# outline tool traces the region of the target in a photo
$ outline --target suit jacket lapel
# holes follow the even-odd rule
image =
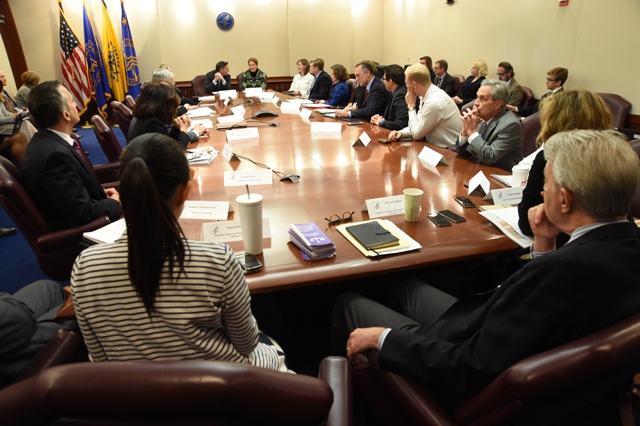
[[[65,149],[69,150],[76,159],[81,165],[86,172],[90,175],[92,175],[92,173],[89,169],[88,165],[86,163],[79,155],[76,151],[74,147],[68,144],[68,142],[63,139],[55,133],[46,129],[42,131],[46,131],[50,137],[56,141],[54,142],[61,144]]]

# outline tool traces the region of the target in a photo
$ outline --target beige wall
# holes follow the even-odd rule
[[[435,60],[444,58],[449,61],[451,73],[468,75],[472,60],[479,58],[486,60],[492,76],[499,61],[508,60],[514,65],[519,83],[531,88],[538,98],[545,90],[544,77],[549,67],[564,66],[571,70],[567,88],[588,88],[595,91],[618,93],[640,108],[640,85],[630,84],[640,68],[640,58],[633,47],[639,39],[635,24],[640,21],[640,3],[635,0],[571,0],[569,7],[559,7],[556,0],[457,0],[451,7],[443,0],[126,0],[125,4],[137,52],[142,77],[145,81],[158,63],[171,63],[178,81],[189,80],[212,69],[218,60],[228,59],[233,76],[245,70],[247,57],[256,56],[261,69],[271,76],[292,75],[295,71],[295,61],[300,58],[323,57],[327,65],[341,63],[351,70],[360,59],[371,58],[384,64],[417,62],[420,56],[428,54]],[[10,0],[29,67],[40,73],[44,79],[60,78],[57,3],[51,0]],[[83,42],[82,0],[62,0],[69,22]],[[102,30],[102,13],[100,0],[86,0],[89,15],[100,38]],[[222,11],[233,13],[236,26],[229,32],[218,31],[214,19]],[[120,33],[120,1],[106,0],[113,25]],[[0,65],[5,72],[8,68],[5,51],[0,51]]]

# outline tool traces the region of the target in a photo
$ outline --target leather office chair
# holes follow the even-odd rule
[[[237,82],[237,91],[243,91],[242,84],[242,73],[240,74],[238,74],[236,78]]]
[[[95,135],[103,151],[109,162],[118,162],[122,153],[122,148],[113,131],[107,123],[100,115],[96,114],[91,117],[91,121]]]
[[[636,218],[640,218],[640,185],[636,190],[636,192],[632,200],[630,208],[632,216]],[[635,139],[630,141],[630,145],[634,150],[640,159],[640,139]]]
[[[455,90],[456,94],[458,94],[461,87],[464,84],[465,78],[463,75],[457,74],[451,74],[455,81]]]
[[[531,154],[536,151],[536,139],[541,129],[540,116],[540,112],[536,112],[536,113],[528,117],[521,121],[522,128],[523,146],[523,153],[525,157]]]
[[[517,362],[501,374],[485,388],[465,402],[453,413],[447,411],[437,397],[421,384],[398,375],[380,370],[376,350],[368,354],[370,365],[367,370],[354,370],[354,385],[371,403],[376,415],[383,416],[392,416],[393,424],[451,425],[486,425],[515,424],[526,419],[527,424],[549,424],[548,420],[581,412],[589,404],[600,401],[621,388],[627,388],[640,367],[640,312],[600,331]]]
[[[532,91],[527,87],[522,87],[523,92],[523,96],[521,101],[519,105],[517,106],[525,108],[532,106],[534,101],[534,97]]]
[[[350,78],[346,80],[346,83],[349,89],[350,94],[349,97],[349,103],[353,103],[353,100],[357,86],[356,80]]]
[[[191,81],[192,88],[194,95],[193,97],[196,101],[198,97],[207,95],[206,91],[205,90],[205,75],[198,75],[193,79]]]
[[[620,96],[616,94],[606,93],[595,93],[599,96],[605,101],[609,107],[611,112],[613,123],[613,127],[622,128],[626,127],[627,119],[631,108],[631,104]]]
[[[133,110],[133,108],[135,105],[135,99],[130,95],[126,95],[124,103],[130,110]]]
[[[112,101],[111,106],[116,120],[124,137],[128,145],[129,141],[130,143],[128,135],[130,124],[133,118],[132,110],[124,104],[117,101]]]
[[[22,233],[32,250],[43,272],[48,276],[56,280],[65,281],[69,279],[73,263],[82,249],[81,244],[83,233],[95,230],[110,223],[109,219],[106,215],[98,218],[85,225],[56,231],[51,228],[23,186],[22,177],[16,166],[4,157],[0,157],[0,203]]]
[[[327,357],[321,362],[319,378],[277,372],[242,364],[212,361],[108,362],[101,363],[77,362],[76,354],[83,355],[76,336],[66,336],[73,332],[63,331],[43,351],[45,356],[39,356],[34,370],[23,380],[0,391],[0,409],[3,425],[96,424],[105,425],[124,424],[201,425],[205,424],[236,425],[272,424],[287,425],[352,425],[351,377],[350,363],[345,358]]]

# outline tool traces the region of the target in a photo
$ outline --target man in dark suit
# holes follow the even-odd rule
[[[324,61],[320,58],[316,58],[310,62],[310,67],[309,72],[315,77],[310,87],[307,98],[312,101],[329,99],[332,82],[331,78],[328,73],[324,71]]]
[[[219,61],[216,65],[215,70],[208,72],[205,76],[205,92],[208,93],[218,92],[222,90],[232,90],[230,79],[228,62],[224,61]]]
[[[523,142],[520,121],[512,112],[505,109],[509,96],[509,91],[502,81],[485,79],[482,83],[472,110],[468,110],[463,113],[463,128],[456,145],[458,152],[462,155],[470,153],[483,163],[511,171],[512,167],[520,162],[523,158]]]
[[[390,94],[381,80],[375,76],[376,72],[369,61],[362,61],[356,65],[354,73],[358,85],[365,88],[365,92],[363,104],[336,111],[336,117],[341,118],[345,118],[362,119],[368,121],[376,114],[382,115],[385,111],[388,102],[390,98]]]
[[[73,127],[79,120],[78,109],[69,92],[59,81],[47,81],[31,90],[27,102],[32,117],[36,122],[38,130],[28,145],[25,153],[22,173],[27,191],[52,228],[58,229],[85,224],[105,214],[113,221],[119,219],[122,213],[118,192],[112,188],[104,190],[87,164],[78,156],[73,146],[74,142],[70,135]]]
[[[512,65],[509,62],[503,61],[498,66],[496,74],[500,80],[504,82],[507,86],[509,90],[509,99],[506,105],[518,106],[521,102],[523,98],[524,94],[522,87],[515,79],[515,72]]]
[[[494,290],[481,305],[458,300],[418,279],[404,283],[396,288],[400,313],[355,294],[342,295],[334,311],[332,334],[335,344],[342,344],[351,360],[357,362],[362,351],[378,349],[381,368],[424,382],[449,408],[454,408],[486,386],[502,372],[517,361],[593,333],[640,311],[640,287],[636,284],[640,271],[640,243],[632,223],[625,218],[640,175],[639,160],[628,143],[613,131],[581,131],[556,134],[545,143],[545,155],[548,161],[545,171],[544,203],[531,209],[529,213],[535,237],[532,252],[533,259]],[[561,231],[571,235],[570,243],[555,251],[555,238]]]
[[[541,101],[550,96],[564,90],[563,86],[568,77],[568,69],[560,67],[555,67],[548,71],[546,78],[546,84],[548,91],[539,99]],[[511,105],[505,107],[522,117],[527,117],[539,111],[539,103],[529,107],[519,107]]]
[[[376,124],[382,127],[393,130],[399,130],[407,126],[408,120],[408,108],[405,99],[407,88],[405,82],[403,67],[396,64],[386,66],[383,81],[387,89],[392,95],[383,115],[374,115],[371,120],[371,123]]]
[[[432,83],[447,93],[451,97],[456,96],[457,93],[455,89],[455,80],[448,72],[448,62],[444,59],[436,61],[436,62],[433,68],[434,70],[435,76],[432,80]]]

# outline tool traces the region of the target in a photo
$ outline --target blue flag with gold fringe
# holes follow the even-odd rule
[[[122,41],[122,45],[128,92],[135,100],[138,96],[141,89],[140,77],[136,53],[125,9],[123,0],[121,0],[121,9]]]
[[[92,94],[97,104],[98,111],[106,120],[107,116],[107,101],[111,99],[112,95],[111,89],[107,79],[107,73],[102,58],[100,46],[96,37],[91,23],[87,15],[86,6],[83,0],[83,14],[84,24],[85,46],[85,52],[87,63],[87,67],[92,85]]]

